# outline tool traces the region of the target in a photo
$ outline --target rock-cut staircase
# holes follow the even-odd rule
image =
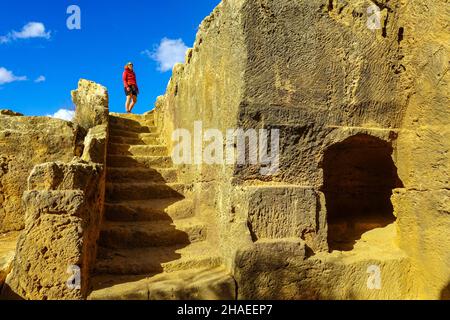
[[[93,290],[89,299],[233,299],[235,294],[234,282],[222,266],[222,260],[213,245],[209,243],[207,225],[194,215],[194,203],[184,195],[190,187],[178,182],[177,172],[165,146],[161,145],[153,114],[144,115],[110,114],[110,136],[108,148],[105,216],[100,235],[98,255],[92,280]]]

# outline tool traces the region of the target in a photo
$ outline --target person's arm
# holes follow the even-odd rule
[[[123,78],[124,88],[128,89],[129,85],[128,87],[127,77],[127,73],[125,71],[123,74]]]

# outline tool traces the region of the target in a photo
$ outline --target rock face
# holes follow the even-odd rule
[[[106,149],[108,134],[108,123],[102,123],[101,115],[108,115],[108,108],[100,111],[97,105],[90,102],[108,101],[107,91],[101,86],[82,79],[75,94],[77,99],[76,119],[87,133],[81,150],[77,147],[72,153],[70,159],[79,152],[80,158],[76,157],[71,162],[48,162],[35,166],[28,179],[28,189],[24,193],[22,199],[25,212],[25,228],[20,235],[11,273],[7,277],[2,293],[3,297],[9,299],[33,299],[37,300],[58,299],[85,299],[89,291],[90,276],[97,253],[97,241],[103,216],[105,192],[105,179]],[[83,122],[83,115],[96,115],[89,121]],[[25,152],[23,148],[16,153],[22,156]]]
[[[108,116],[109,100],[106,88],[91,81],[80,79],[77,90],[72,91],[72,98],[73,102],[77,107],[74,122],[81,126],[83,128],[87,130],[99,125],[104,125],[108,123]]]
[[[399,174],[406,188],[395,193],[393,200],[396,215],[398,219],[399,246],[411,257],[414,265],[421,298],[450,298],[450,237],[446,236],[450,227],[450,190],[449,186],[450,168],[450,124],[449,91],[450,81],[448,70],[449,66],[450,36],[444,25],[444,21],[448,21],[448,13],[441,9],[449,5],[443,1],[435,1],[429,9],[426,2],[416,1],[405,7],[405,18],[400,21],[405,31],[401,44],[404,55],[403,61],[406,71],[401,75],[405,86],[412,85],[408,92],[409,102],[401,123],[402,131],[399,136],[396,150]],[[429,24],[428,30],[422,27]],[[432,24],[429,20],[434,16]]]
[[[18,232],[11,232],[0,235],[0,293],[2,288],[2,287],[7,276],[11,270],[15,254],[16,245],[19,234]]]
[[[36,167],[30,177],[28,191],[24,193],[23,200],[26,210],[26,220],[25,229],[20,236],[12,271],[7,279],[3,295],[10,298],[16,295],[25,299],[80,299],[87,294],[90,268],[95,258],[95,246],[102,215],[101,188],[97,188],[101,182],[102,171],[100,167],[75,162],[70,164],[56,163],[49,163]],[[71,283],[70,276],[74,276]]]
[[[18,113],[11,110],[3,109],[1,110],[0,111],[0,115],[9,116],[23,116],[23,114]]]
[[[307,298],[356,299],[440,298],[448,296],[450,262],[449,241],[449,169],[450,125],[448,59],[450,41],[446,26],[445,1],[426,2],[417,0],[406,3],[387,1],[349,1],[230,0],[222,2],[202,24],[193,49],[188,52],[185,64],[176,66],[166,94],[156,102],[156,118],[163,138],[173,150],[172,134],[175,129],[187,129],[194,137],[194,121],[201,121],[204,129],[217,129],[224,134],[226,129],[280,129],[280,159],[277,174],[262,176],[261,165],[178,165],[181,181],[194,184],[193,194],[198,212],[211,212],[207,217],[218,236],[217,243],[236,279],[240,298]],[[368,271],[374,265],[386,281],[380,290],[372,290],[367,284]],[[380,12],[379,30],[368,29],[368,8],[376,3]],[[288,286],[288,290],[277,290],[271,285],[281,280]],[[329,289],[334,282],[340,290]]]
[[[267,299],[449,299],[450,263],[449,167],[450,125],[448,60],[450,40],[445,0],[404,2],[357,0],[224,0],[202,24],[193,49],[188,51],[185,64],[177,64],[165,95],[157,99],[155,112],[141,116],[109,115],[107,90],[103,87],[83,79],[72,95],[77,107],[75,124],[84,129],[78,134],[71,123],[40,119],[0,115],[0,211],[1,227],[22,229],[25,210],[25,228],[20,236],[11,270],[1,291],[9,298],[42,299],[188,299],[210,298]],[[196,149],[191,163],[175,163],[169,155],[178,149],[173,133],[191,135],[191,144],[218,156],[222,145],[235,152],[240,141],[221,142],[212,150],[204,134],[208,128],[225,135],[228,129],[272,131],[271,138],[280,137],[269,149],[280,157],[272,159],[276,170],[268,172],[267,163],[257,162],[207,164]],[[379,29],[368,28],[374,9],[379,8]],[[28,179],[28,189],[23,196],[23,211],[17,210],[28,172],[38,162]],[[0,282],[11,267],[10,257],[0,268]],[[246,145],[246,153],[262,147],[258,141]],[[58,130],[58,140],[50,139],[51,128]],[[47,163],[49,155],[61,161]],[[106,199],[106,220],[101,224]],[[71,163],[64,159],[78,155]]]
[[[69,122],[50,118],[38,117],[22,117],[10,112],[4,113],[0,114],[0,233],[24,229],[24,210],[21,203],[21,197],[26,188],[26,181],[33,167],[38,164],[49,161],[69,161],[73,158],[77,144],[78,130],[76,126]]]

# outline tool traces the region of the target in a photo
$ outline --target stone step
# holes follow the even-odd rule
[[[111,135],[128,136],[135,134],[133,135],[144,133],[158,133],[158,128],[154,126],[147,126],[127,127],[114,125],[110,125],[110,126],[109,130]]]
[[[141,114],[137,114],[119,113],[115,113],[111,112],[110,115],[110,117],[114,117],[119,118],[132,120],[137,121],[154,120],[154,113],[150,113],[139,115]]]
[[[164,169],[165,168],[157,169],[135,168],[116,168],[112,167],[107,169],[107,182],[123,183],[132,182],[140,182],[165,183],[173,183],[177,182],[178,178],[177,170],[172,168]]]
[[[149,120],[147,119],[138,120],[128,119],[118,117],[110,116],[109,121],[109,123],[110,127],[125,128],[125,130],[128,128],[138,128],[144,126],[155,126],[155,122],[154,119]]]
[[[179,183],[166,184],[164,183],[149,183],[146,182],[142,183],[106,183],[106,198],[108,202],[113,202],[115,203],[123,201],[145,200],[149,199],[166,198],[172,198],[183,197],[190,188],[188,185]]]
[[[131,137],[115,136],[111,135],[109,141],[111,143],[123,144],[136,145],[156,145],[160,144],[159,134],[149,133],[151,134],[145,134],[133,135],[133,137]]]
[[[110,118],[109,124],[111,130],[117,130],[130,131],[139,132],[146,128],[155,128],[156,126],[154,121],[152,120],[137,121],[117,118],[114,121],[114,118]]]
[[[151,131],[149,127],[147,127],[147,131],[149,132],[139,132],[127,130],[122,130],[116,129],[112,130],[111,129],[109,133],[111,137],[124,137],[137,139],[142,137],[149,136],[159,137],[159,135],[158,131]]]
[[[150,156],[144,157],[130,156],[108,155],[107,160],[107,167],[126,168],[146,168],[150,169],[159,168],[171,168],[173,165],[172,158],[167,156],[156,156],[152,157]]]
[[[117,249],[99,248],[99,252],[94,273],[99,274],[132,275],[149,274],[165,272],[173,272],[195,268],[212,268],[219,267],[222,263],[220,256],[213,252],[213,248],[205,240],[197,243],[193,243],[186,246],[182,245],[167,247],[156,247],[125,249]]]
[[[139,221],[168,221],[179,220],[194,217],[194,206],[193,201],[187,199],[177,198],[168,198],[166,199],[157,199],[141,201],[132,201],[117,203],[105,203],[105,216],[108,221],[126,222]]]
[[[207,231],[206,226],[195,218],[179,220],[175,222],[165,221],[143,222],[105,222],[101,229],[100,236],[99,245],[106,248],[132,248],[157,247],[181,245],[185,245],[196,242],[205,240]]]
[[[143,156],[168,156],[168,151],[166,146],[160,145],[138,145],[120,144],[110,143],[108,146],[108,154],[113,155],[120,155]]]
[[[92,300],[233,300],[237,299],[236,292],[236,284],[233,278],[227,270],[222,267],[212,269],[208,268],[186,270],[170,273],[164,273],[156,275],[147,275],[149,274],[131,276],[101,275],[93,277],[92,282],[93,290],[87,299]]]
[[[120,135],[123,132],[142,133],[157,133],[158,129],[153,125],[144,125],[144,124],[133,126],[120,125],[114,124],[110,124],[109,128],[110,132],[119,132]]]

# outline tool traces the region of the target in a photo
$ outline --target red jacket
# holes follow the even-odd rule
[[[125,88],[129,87],[131,85],[135,85],[138,90],[138,87],[135,72],[125,67],[125,70],[123,74],[123,83]]]

